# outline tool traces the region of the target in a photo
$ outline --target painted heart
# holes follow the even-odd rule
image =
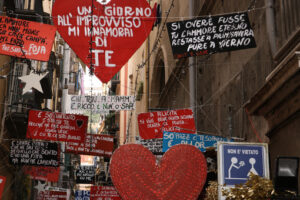
[[[81,127],[83,124],[83,120],[76,120],[76,123],[79,128],[81,128]]]
[[[114,184],[119,193],[124,200],[190,200],[196,200],[201,191],[206,181],[207,170],[205,157],[203,155],[196,147],[189,145],[182,144],[174,146],[167,151],[162,158],[160,164],[156,164],[156,158],[150,151],[141,145],[135,144],[128,144],[122,146],[115,151],[111,158],[110,171],[111,177]]]
[[[155,19],[155,15],[153,11],[146,0],[118,0],[104,1],[105,3],[98,2],[94,0],[93,4],[94,6],[92,11],[92,1],[80,0],[56,0],[52,11],[53,21],[56,26],[59,33],[83,62],[89,66],[93,63],[95,71],[95,75],[104,83],[108,82],[122,67],[142,44],[149,34],[153,26]],[[90,51],[90,44],[92,44],[92,50]],[[90,25],[93,24],[93,29]],[[92,29],[93,34],[90,33]]]

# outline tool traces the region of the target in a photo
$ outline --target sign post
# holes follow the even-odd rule
[[[222,189],[226,189],[234,187],[237,184],[241,184],[245,183],[248,179],[251,173],[258,175],[262,177],[269,178],[269,166],[268,151],[268,147],[266,143],[244,143],[230,142],[232,143],[224,142],[218,142],[218,172],[219,194],[219,199],[223,200],[222,193]]]

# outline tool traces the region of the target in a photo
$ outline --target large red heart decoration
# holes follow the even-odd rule
[[[153,26],[155,19],[155,15],[153,11],[146,0],[118,0],[104,1],[102,0],[98,2],[94,0],[56,0],[52,11],[53,21],[62,37],[69,45],[83,62],[90,67],[92,62],[94,67],[96,76],[104,83],[108,82],[122,67],[142,44],[149,34]]]
[[[203,155],[200,150],[193,146],[184,144],[176,145],[171,148],[166,152],[161,160],[160,164],[156,164],[156,159],[150,151],[141,145],[135,144],[128,144],[122,146],[115,151],[111,159],[110,172],[112,180],[122,199],[127,200],[196,200],[206,181],[207,169],[205,157]]]

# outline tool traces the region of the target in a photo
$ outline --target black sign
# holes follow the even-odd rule
[[[81,167],[77,170],[76,171],[76,183],[79,184],[90,184],[94,183],[95,177],[95,167],[93,166],[79,166]]]
[[[138,140],[138,142],[147,148],[154,154],[156,155],[160,155],[163,154],[162,146],[163,142],[163,139],[161,138],[157,138],[155,139],[148,139],[146,140],[142,139]]]
[[[15,165],[24,165],[45,166],[58,167],[59,165],[59,158],[58,145],[57,143],[45,142],[37,142],[22,140],[24,141],[18,140],[20,141],[11,141],[10,150],[10,163],[14,164]]]
[[[219,16],[200,17],[190,20],[167,23],[168,31],[174,57],[178,58],[210,54],[220,52],[230,51],[257,47],[256,46],[253,30],[251,28],[247,12],[237,13]]]

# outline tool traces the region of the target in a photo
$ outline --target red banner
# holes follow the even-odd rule
[[[106,199],[115,200],[121,200],[121,198],[115,188],[116,187],[108,186],[93,186],[91,187],[90,196],[90,200]]]
[[[40,191],[38,195],[37,200],[67,200],[67,192],[59,191]]]
[[[24,166],[23,169],[25,174],[29,175],[32,179],[45,181],[54,182],[58,182],[60,170],[60,167],[38,167]]]
[[[48,61],[52,47],[56,30],[55,26],[29,21],[18,19],[8,17],[0,16],[0,54],[2,54],[24,58],[43,61]]]
[[[59,113],[44,111],[30,110],[29,115],[27,133],[27,138],[33,139],[46,140],[56,141],[73,142],[84,142],[87,129],[88,120],[87,116],[80,115]]]
[[[113,136],[97,134],[87,134],[86,137],[86,142],[84,143],[66,143],[66,149],[65,147],[66,152],[70,153],[81,154],[99,156],[110,157],[112,154],[114,147],[114,138]]]
[[[138,123],[140,136],[144,139],[148,139],[161,138],[163,137],[163,131],[174,132],[180,132],[191,133],[195,133],[195,123],[193,115],[193,111],[190,109],[184,109],[182,110],[175,110],[161,111],[146,113],[142,113],[138,115]]]
[[[6,180],[6,177],[2,176],[0,176],[0,199],[2,199],[2,195],[4,188]]]
[[[125,65],[130,58],[143,43],[148,36],[156,19],[155,13],[151,8],[147,0],[113,0],[101,1],[97,0],[89,1],[60,0],[55,2],[52,13],[53,21],[62,37],[69,45],[83,62],[90,67],[92,61],[95,68],[95,74],[102,82],[106,83]],[[91,13],[93,13],[92,20],[91,19]],[[93,4],[94,9],[91,10]],[[92,49],[90,45],[92,43]]]

